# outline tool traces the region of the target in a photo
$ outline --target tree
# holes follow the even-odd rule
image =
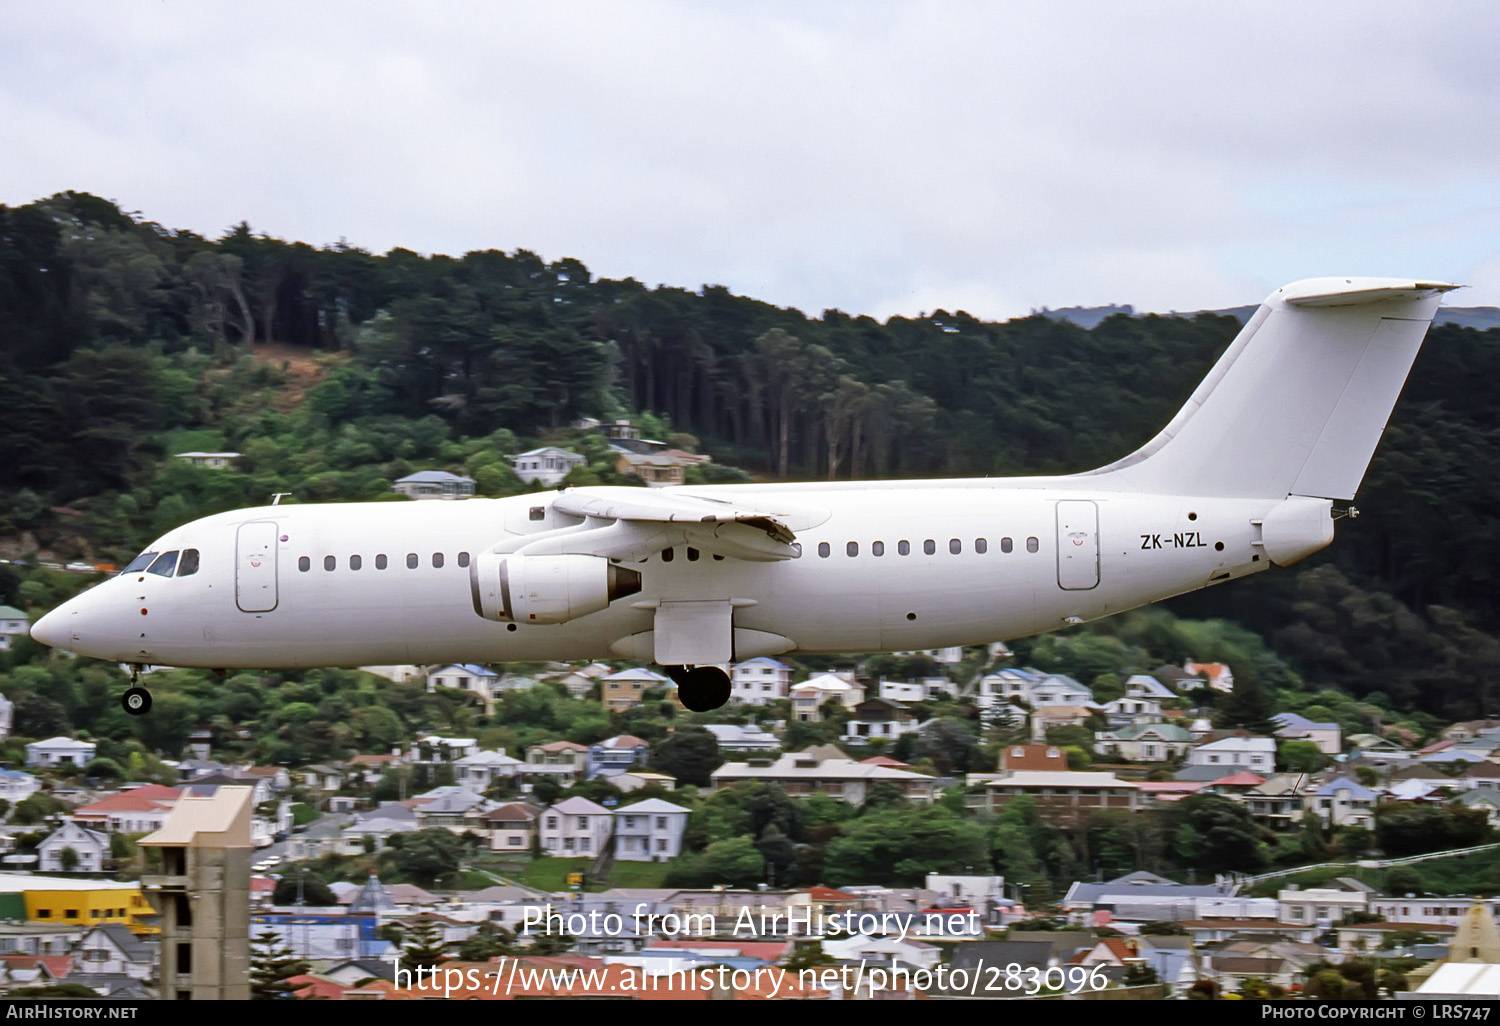
[[[64,872],[71,872],[76,868],[80,860],[80,856],[76,850],[70,846],[64,846],[58,853],[59,862]]]
[[[294,872],[287,872],[277,883],[272,894],[272,903],[281,906],[303,905],[323,907],[338,906],[338,900],[325,881],[320,875],[300,868]]]
[[[679,786],[690,784],[701,787],[710,787],[712,773],[722,762],[716,737],[705,728],[696,726],[683,726],[653,748],[651,758],[652,768],[675,777]]]
[[[1213,873],[1225,871],[1258,872],[1270,862],[1266,846],[1260,838],[1260,830],[1246,806],[1219,795],[1193,795],[1179,803],[1178,810],[1182,817],[1179,832],[1184,828],[1190,832],[1191,840],[1181,835],[1178,839],[1178,854],[1189,864],[1204,871]]]
[[[402,967],[412,973],[415,980],[417,970],[435,968],[444,957],[444,946],[438,925],[431,917],[420,914],[409,921],[404,937]]]
[[[310,972],[309,964],[295,956],[294,951],[282,944],[282,936],[274,930],[265,929],[252,938],[250,954],[250,987],[252,1000],[290,999],[292,988],[285,982],[288,978]]]
[[[400,836],[401,841],[395,855],[396,866],[401,873],[432,885],[441,878],[457,872],[465,854],[463,842],[450,831],[440,827],[420,830]]]
[[[1280,768],[1293,773],[1311,774],[1322,768],[1329,760],[1318,748],[1315,743],[1304,741],[1286,741],[1279,746],[1277,752],[1277,762]]]

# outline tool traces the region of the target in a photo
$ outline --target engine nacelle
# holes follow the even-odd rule
[[[613,600],[640,592],[641,588],[640,572],[612,563],[604,557],[580,554],[554,555],[481,554],[473,563],[471,581],[476,611],[487,619],[537,624],[558,624],[605,609]]]

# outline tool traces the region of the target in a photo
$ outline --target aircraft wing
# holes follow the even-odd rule
[[[538,536],[533,543],[518,540],[524,551],[576,551],[622,560],[639,559],[675,545],[688,545],[716,555],[758,561],[776,561],[794,558],[800,553],[793,545],[795,535],[784,514],[700,496],[636,488],[603,486],[562,490],[551,504],[555,512],[584,519],[586,524]]]

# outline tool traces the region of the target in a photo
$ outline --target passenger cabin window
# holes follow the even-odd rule
[[[175,550],[160,555],[151,565],[148,571],[149,573],[165,577],[173,576],[178,560],[179,552]]]
[[[325,571],[332,571],[336,569],[337,562],[336,557],[329,555],[324,558],[323,564]]]
[[[311,564],[309,556],[303,556],[298,558],[298,569],[302,572],[309,572]]]
[[[936,550],[934,540],[929,539],[924,541],[923,546],[924,553],[928,555],[934,555]]]
[[[192,548],[183,550],[177,573],[178,578],[195,574],[199,570],[200,551]]]
[[[857,542],[851,541],[846,544],[846,554],[850,557],[856,557],[859,553],[859,546]]]
[[[432,566],[435,568],[442,568],[444,565],[444,555],[440,552],[436,552],[432,554]]]
[[[458,552],[457,561],[457,565],[461,568],[465,568],[469,566],[470,560],[470,554],[466,551]]]
[[[879,557],[884,555],[884,543],[881,541],[876,541],[872,543],[871,550],[874,556]]]
[[[909,555],[910,551],[910,543],[904,539],[898,542],[897,550],[899,555],[904,556]]]
[[[387,568],[388,564],[388,560],[386,554],[377,554],[375,561],[376,570],[383,570]]]
[[[129,573],[141,571],[149,567],[157,557],[159,553],[155,551],[148,551],[137,556],[121,573]]]
[[[976,538],[974,545],[976,553],[981,554],[985,554],[987,551],[987,540],[983,538]]]
[[[362,557],[359,555],[351,555],[349,558],[349,568],[354,571],[359,571],[362,567]]]
[[[818,546],[818,555],[823,558],[829,557],[831,553],[831,549],[829,543],[825,542],[821,542]]]
[[[794,558],[801,558],[803,551],[801,543],[792,543],[790,546],[794,552]],[[716,558],[722,558],[717,556],[716,556]]]
[[[675,558],[675,553],[673,548],[669,547],[662,551],[661,558],[663,562],[672,562]]]
[[[419,558],[416,553],[408,553],[406,559],[406,564],[409,569],[416,569],[419,564]]]
[[[951,554],[960,554],[962,551],[962,544],[960,539],[951,539],[949,545],[949,550]]]
[[[1013,550],[1013,540],[1009,537],[1003,537],[1001,540],[1001,549],[1002,553],[1011,553]]]
[[[1035,553],[1039,551],[1039,541],[1037,537],[1033,536],[1028,538],[1026,543],[1027,551],[1031,553]]]

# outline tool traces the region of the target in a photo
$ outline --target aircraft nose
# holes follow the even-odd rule
[[[72,612],[60,608],[45,615],[30,627],[30,634],[33,639],[49,647],[58,648],[71,640],[70,620],[73,616]]]

